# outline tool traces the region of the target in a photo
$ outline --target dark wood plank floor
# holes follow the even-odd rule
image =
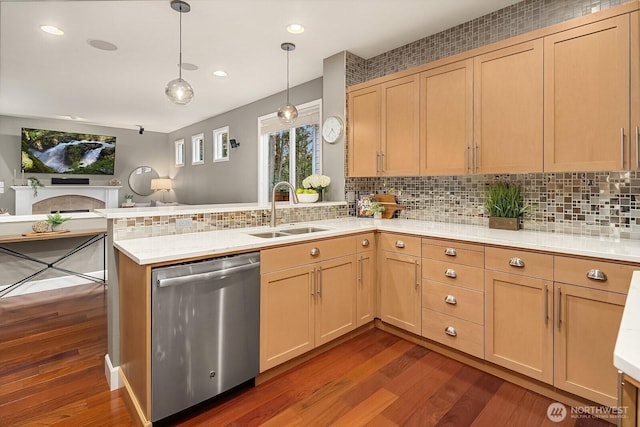
[[[184,426],[399,426],[609,426],[598,419],[575,419],[568,417],[561,423],[552,423],[546,415],[549,399],[450,359],[379,330],[370,330],[288,372],[257,387],[230,394],[213,405],[185,416],[172,424]],[[124,426],[133,425],[120,391],[110,392],[104,374],[104,356],[106,352],[106,295],[100,285],[89,285],[57,291],[0,299],[0,426]]]

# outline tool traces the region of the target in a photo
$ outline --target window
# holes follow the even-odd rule
[[[196,135],[192,136],[192,165],[204,164],[204,134],[201,134]]]
[[[260,145],[259,155],[258,202],[263,203],[269,202],[274,184],[280,181],[287,181],[295,187],[301,187],[304,178],[314,173],[322,174],[320,118],[321,114],[321,99],[298,106],[299,116],[291,127],[282,124],[278,121],[276,113],[269,114],[258,118]],[[289,200],[289,193],[287,187],[282,187],[282,194],[276,194],[276,200],[283,201]]]
[[[180,167],[184,166],[185,162],[184,155],[185,157],[185,152],[184,139],[179,139],[181,140],[177,140],[174,142],[175,148],[175,165],[176,167]]]
[[[214,162],[227,161],[229,160],[229,130],[228,126],[226,127],[217,129],[213,131],[213,147],[214,155],[213,160]]]

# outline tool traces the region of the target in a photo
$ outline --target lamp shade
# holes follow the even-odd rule
[[[172,180],[169,178],[157,178],[151,180],[151,189],[154,190],[164,190],[168,191],[172,189]]]

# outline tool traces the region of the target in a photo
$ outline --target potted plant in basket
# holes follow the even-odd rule
[[[62,217],[59,211],[54,214],[48,214],[47,217],[47,221],[50,225],[52,231],[58,231],[61,225],[68,220],[72,218],[68,217]]]
[[[489,214],[489,228],[512,230],[518,230],[520,227],[519,218],[529,212],[530,207],[525,205],[524,200],[524,191],[520,185],[514,183],[504,182],[500,182],[489,185],[485,194],[484,206]]]

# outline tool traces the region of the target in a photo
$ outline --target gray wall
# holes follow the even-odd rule
[[[333,145],[323,141],[323,173],[331,178],[332,182],[328,189],[328,196],[327,200],[336,201],[344,200],[345,188],[345,166],[346,150],[345,146],[346,136],[346,96],[345,87],[346,51],[343,51],[323,60],[323,120],[330,116],[340,117],[345,125],[344,133]]]
[[[5,181],[5,193],[0,195],[0,208],[4,208],[13,214],[15,210],[15,193],[10,187],[13,183],[13,170],[17,171],[18,178],[20,178],[21,163],[20,148],[20,135],[22,127],[110,135],[116,136],[117,140],[115,171],[114,176],[87,175],[80,175],[76,177],[89,177],[91,185],[107,185],[113,177],[120,179],[123,187],[119,193],[120,201],[125,201],[123,195],[131,191],[127,183],[129,174],[138,165],[148,165],[157,170],[160,176],[168,175],[168,160],[174,151],[170,151],[166,143],[167,139],[166,134],[154,132],[145,132],[140,136],[137,130],[132,130],[91,125],[63,120],[34,119],[4,116],[0,116],[0,180]],[[46,185],[50,185],[50,177],[61,175],[45,174],[34,174]],[[135,200],[158,199],[157,194],[149,197],[136,196]],[[24,177],[33,175],[29,174]]]
[[[286,93],[282,92],[170,133],[167,144],[171,153],[170,164],[170,176],[175,179],[173,183],[175,196],[180,203],[193,204],[226,203],[257,202],[258,196],[257,182],[258,178],[258,117],[275,112],[286,99]],[[235,139],[241,144],[238,148],[230,149],[230,161],[213,163],[212,130],[228,126],[230,137]],[[323,98],[323,79],[319,78],[290,89],[290,101],[296,105]],[[205,140],[205,163],[201,165],[191,165],[191,137],[204,132]],[[185,166],[176,168],[173,157],[174,141],[185,138]],[[322,159],[327,165],[327,158]]]

